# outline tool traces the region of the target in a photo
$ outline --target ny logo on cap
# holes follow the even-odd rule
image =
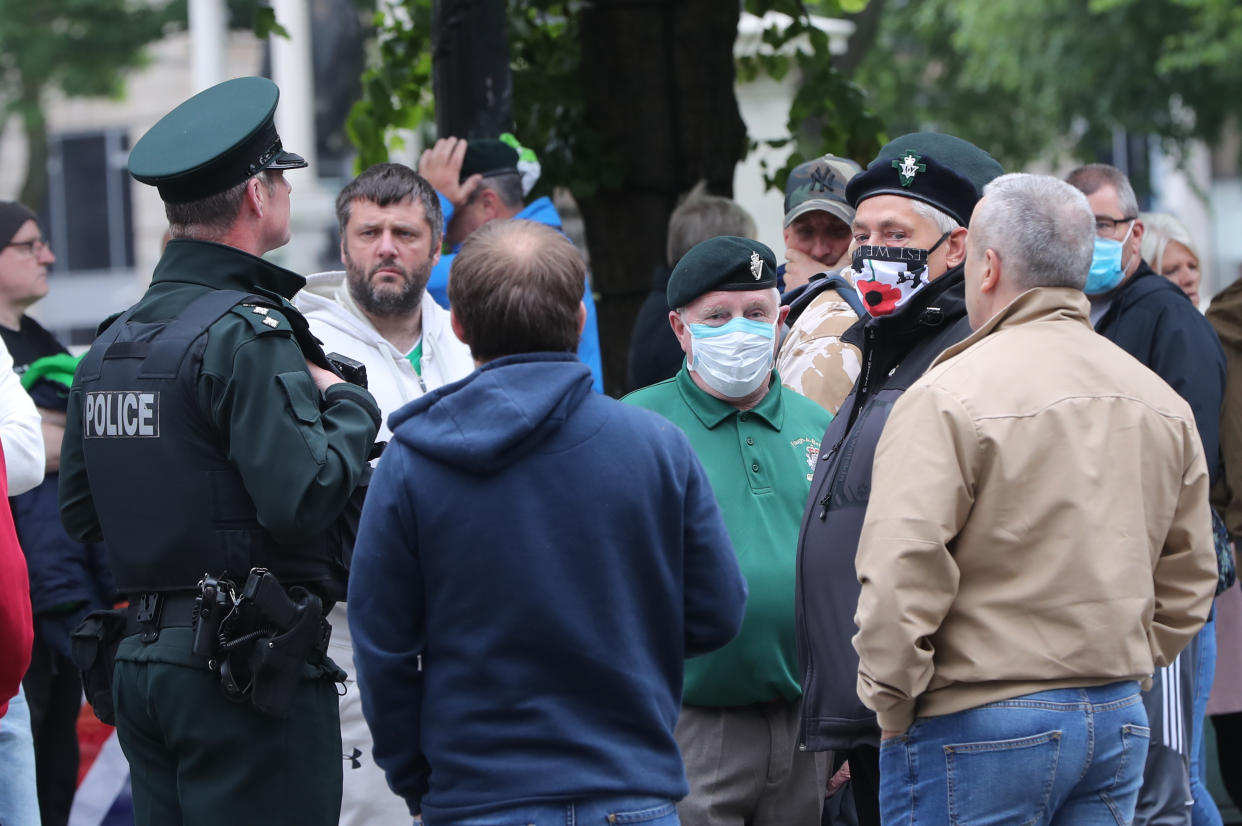
[[[756,251],[752,251],[750,258],[750,269],[753,276],[756,281],[760,280],[762,273],[762,261],[759,255]]]
[[[900,182],[902,186],[908,186],[914,181],[915,175],[919,172],[926,171],[926,165],[918,162],[922,156],[912,153],[908,153],[899,160],[894,160],[890,163],[892,167],[898,169]]]
[[[830,169],[815,169],[811,174],[810,188],[813,192],[817,188],[821,191],[827,191],[835,188],[837,184],[836,177]]]

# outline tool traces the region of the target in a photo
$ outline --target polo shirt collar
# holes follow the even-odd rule
[[[776,370],[772,370],[769,391],[757,406],[747,411],[740,411],[732,405],[705,392],[695,384],[684,361],[676,379],[679,393],[687,406],[707,429],[713,429],[731,416],[741,413],[751,415],[765,422],[774,430],[779,431],[783,421],[783,410],[780,378]]]

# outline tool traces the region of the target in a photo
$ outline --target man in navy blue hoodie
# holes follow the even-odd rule
[[[591,392],[591,371],[574,356],[584,321],[584,262],[571,243],[553,229],[528,221],[493,222],[468,238],[454,263],[450,285],[453,331],[469,345],[478,370],[403,407],[389,419],[394,436],[372,481],[355,548],[350,584],[350,623],[365,715],[374,737],[374,758],[393,788],[431,826],[454,824],[483,814],[518,823],[612,822],[677,823],[673,803],[689,791],[674,733],[680,703],[685,658],[717,649],[737,635],[747,592],[710,485],[683,432],[661,417]]]

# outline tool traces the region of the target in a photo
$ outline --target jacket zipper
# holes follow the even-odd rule
[[[832,495],[832,484],[833,480],[828,480],[828,490],[824,497],[819,501],[820,508],[819,517],[820,521],[825,521]],[[845,436],[843,435],[832,447],[824,461],[831,462],[833,458],[843,443]]]

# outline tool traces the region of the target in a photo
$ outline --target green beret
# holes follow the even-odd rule
[[[480,174],[484,177],[506,174],[519,174],[518,168],[519,154],[512,146],[498,139],[470,139],[467,144],[459,180],[464,181],[474,174]]]
[[[136,144],[129,157],[129,171],[137,181],[156,186],[165,203],[185,203],[202,199],[225,191],[267,168],[288,169],[306,167],[306,161],[298,155],[284,151],[272,120],[280,92],[272,81],[259,77],[243,77],[222,82],[191,97],[159,120]]]
[[[666,295],[669,308],[675,310],[682,308],[701,295],[715,290],[763,290],[777,287],[775,256],[767,246],[755,240],[732,236],[719,236],[704,241],[691,248],[680,260],[672,271],[668,284]]]
[[[846,197],[854,208],[862,201],[875,195],[892,194],[923,201],[950,215],[963,227],[968,226],[971,214],[986,184],[1003,173],[1001,166],[990,154],[965,140],[946,134],[923,132],[904,135],[886,144],[864,172],[854,177],[847,186]]]

